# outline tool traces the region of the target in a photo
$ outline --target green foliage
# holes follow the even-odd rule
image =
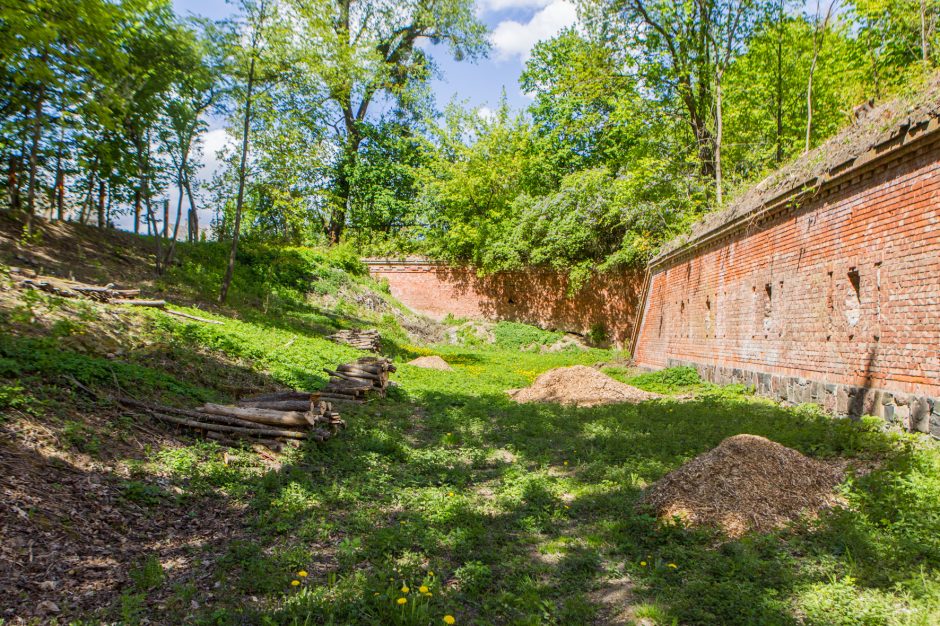
[[[703,383],[696,369],[689,366],[679,366],[656,371],[640,374],[627,379],[628,383],[641,389],[656,393],[674,393],[702,387]]]
[[[513,322],[500,321],[493,328],[494,344],[497,348],[505,350],[515,350],[550,345],[562,338],[563,333],[554,331],[546,331],[530,325]]]
[[[93,455],[99,454],[101,450],[101,442],[97,434],[84,423],[72,420],[63,423],[62,436],[66,444],[73,449]]]
[[[30,414],[34,414],[38,412],[39,401],[27,392],[21,384],[13,383],[10,384],[0,383],[0,411],[8,409],[13,409]],[[0,369],[4,365],[0,363]]]
[[[129,573],[136,589],[141,592],[150,590],[158,587],[163,584],[165,578],[165,574],[160,560],[154,555],[148,555],[139,565],[132,567]]]

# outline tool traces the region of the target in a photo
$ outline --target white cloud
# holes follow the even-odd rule
[[[232,139],[223,128],[219,128],[208,131],[202,138],[203,150],[203,165],[201,174],[201,178],[208,180],[216,173],[220,166],[220,163],[217,157],[217,153],[224,147],[231,144]]]
[[[577,11],[575,5],[567,0],[554,0],[532,16],[530,20],[524,24],[514,20],[507,20],[499,23],[493,31],[490,38],[498,59],[504,60],[517,57],[524,63],[529,57],[532,49],[537,42],[552,38],[565,28],[574,25],[577,21]],[[505,0],[491,0],[497,2]]]
[[[486,121],[490,121],[494,119],[496,115],[495,111],[489,107],[484,105],[479,107],[476,111],[476,114],[482,119]]]
[[[480,14],[489,12],[493,13],[507,10],[541,8],[551,4],[553,0],[478,0],[477,5],[477,9]]]

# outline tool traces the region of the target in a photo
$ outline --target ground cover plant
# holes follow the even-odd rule
[[[60,561],[45,572],[48,587],[2,587],[7,605],[31,609],[2,615],[13,623],[25,614],[52,623],[334,624],[720,624],[935,624],[940,608],[940,453],[932,442],[892,431],[876,419],[834,420],[810,406],[782,407],[739,388],[704,384],[687,368],[640,374],[623,367],[621,354],[599,348],[545,352],[525,347],[552,342],[554,334],[504,324],[495,344],[425,344],[406,334],[378,285],[323,256],[311,257],[313,274],[334,276],[334,288],[311,294],[298,285],[270,284],[270,297],[237,273],[228,307],[211,307],[199,298],[199,276],[217,272],[225,257],[209,265],[196,246],[181,249],[181,264],[152,287],[202,307],[182,309],[223,322],[209,326],[150,311],[132,311],[11,290],[5,282],[0,301],[0,462],[17,469],[6,480],[32,478],[72,507],[62,512],[49,500],[3,514],[5,557],[29,571],[13,530],[63,537]],[[387,348],[399,365],[389,397],[342,409],[350,429],[324,444],[311,443],[274,459],[185,436],[81,392],[73,380],[102,394],[118,389],[186,406],[208,400],[229,401],[239,389],[316,388],[326,381],[321,369],[358,354],[324,339],[331,329],[381,322],[389,329]],[[655,519],[635,507],[645,486],[739,432],[760,435],[816,458],[844,457],[850,462],[849,479],[839,488],[847,506],[774,532],[729,539],[719,532]],[[583,408],[514,403],[505,390],[525,386],[550,368],[602,364],[608,374],[665,397],[648,402]],[[87,586],[91,574],[69,550],[78,536],[103,536],[102,519],[130,538],[99,589]],[[426,354],[443,357],[454,371],[428,370],[404,364]],[[17,502],[27,486],[17,481],[8,493]],[[71,500],[95,484],[85,504]],[[108,543],[88,548],[110,555]],[[95,516],[121,514],[121,522]],[[239,271],[257,271],[249,261]]]

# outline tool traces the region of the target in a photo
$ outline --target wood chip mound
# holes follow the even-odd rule
[[[406,364],[421,368],[445,371],[453,371],[453,369],[445,360],[438,356],[425,356],[414,359]]]
[[[759,436],[740,434],[726,439],[710,451],[700,455],[656,482],[646,492],[637,506],[653,510],[659,518],[670,519],[677,516],[689,525],[717,525],[732,539],[750,531],[767,532],[805,515],[812,515],[842,502],[833,489],[843,480],[843,469],[809,458],[794,450]]]
[[[661,397],[657,394],[647,392],[618,381],[591,367],[579,365],[569,367],[553,369],[537,377],[530,387],[521,389],[506,391],[517,403],[548,402],[571,406],[585,407],[619,403],[637,403]]]

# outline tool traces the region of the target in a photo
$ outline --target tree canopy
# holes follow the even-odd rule
[[[110,227],[120,215],[133,216],[134,229],[157,237],[157,270],[172,260],[175,239],[208,236],[231,242],[233,264],[239,236],[295,244],[349,241],[365,254],[421,253],[491,271],[541,264],[570,272],[577,285],[594,271],[641,263],[703,213],[726,204],[730,195],[828,138],[851,120],[854,106],[923,86],[940,60],[939,1],[853,0],[797,4],[781,0],[581,0],[578,25],[534,46],[518,85],[533,99],[527,109],[514,111],[504,102],[487,116],[459,100],[440,106],[431,96],[430,81],[438,71],[431,51],[471,62],[489,53],[487,33],[471,0],[239,0],[232,18],[216,22],[177,17],[169,0],[37,0],[0,5],[0,156],[2,205],[8,209]],[[227,143],[219,156],[222,166],[212,181],[199,180],[209,117],[226,120]],[[212,223],[199,223],[199,207],[214,211]]]

